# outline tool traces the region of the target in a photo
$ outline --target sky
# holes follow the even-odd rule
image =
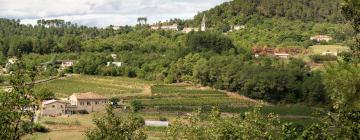
[[[211,8],[228,0],[0,0],[0,18],[19,19],[25,24],[36,24],[37,19],[61,19],[82,25],[104,27],[111,25],[135,25],[138,17],[147,17],[149,23],[154,23],[158,21],[165,21],[171,18],[191,19],[197,13]]]

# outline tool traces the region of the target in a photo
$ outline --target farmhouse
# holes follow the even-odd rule
[[[106,104],[108,100],[107,97],[99,95],[94,93],[89,92],[87,93],[76,93],[70,96],[68,100],[70,101],[70,105],[72,106],[76,106],[76,110],[79,111],[83,110],[89,112],[95,112],[100,111],[104,109]]]
[[[61,100],[45,100],[47,101],[43,101],[41,107],[41,115],[44,116],[58,116],[65,115],[66,113],[66,107],[68,103],[68,102]]]
[[[332,40],[332,37],[325,35],[315,35],[317,36],[313,36],[309,39],[314,40],[318,41],[316,42],[326,41],[327,42]]]

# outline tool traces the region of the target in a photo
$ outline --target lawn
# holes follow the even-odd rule
[[[347,51],[349,50],[349,48],[344,46],[338,45],[313,45],[315,46],[311,46],[310,49],[313,55],[314,54],[321,54],[328,51],[333,52],[339,52],[337,53]]]
[[[41,89],[42,88],[46,88],[50,89],[55,92],[57,97],[66,97],[74,93],[93,92],[99,94],[113,97],[114,96],[118,97],[131,96],[138,96],[150,94],[150,86],[152,82],[137,79],[133,79],[124,77],[107,77],[95,76],[75,75],[71,75],[73,76],[63,78],[45,83],[40,84],[36,85],[35,90]]]

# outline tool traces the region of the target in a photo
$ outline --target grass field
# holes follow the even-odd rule
[[[249,110],[258,103],[250,100],[229,96],[227,93],[208,88],[196,87],[187,84],[173,85],[165,85],[158,83],[122,77],[109,77],[93,76],[76,75],[37,85],[36,90],[45,87],[54,91],[58,97],[65,97],[73,93],[82,92],[95,92],[109,97],[112,96],[123,98],[126,105],[132,100],[137,100],[141,101],[145,108],[136,114],[147,120],[159,120],[160,118],[165,118],[171,122],[175,121],[178,116],[186,113],[191,112],[200,107],[209,112],[213,106],[218,106],[223,113],[224,111],[224,117],[231,115],[235,115]],[[102,116],[103,112],[84,115],[76,115],[56,117],[44,117],[39,119],[39,123],[44,125],[52,131],[45,133],[37,133],[23,137],[23,139],[38,140],[60,140],[64,139],[69,140],[79,140],[84,138],[84,132],[93,127],[92,119]],[[293,122],[297,124],[307,125],[318,120],[310,116],[315,112],[312,108],[299,105],[297,106],[288,106],[266,105],[260,111],[265,114],[270,113],[279,114],[282,122]],[[160,139],[164,137],[166,128],[162,127],[145,127],[145,131],[148,135],[148,139]],[[121,114],[127,114],[127,112],[121,112]]]
[[[336,53],[347,51],[349,50],[349,48],[344,46],[338,45],[313,45],[315,46],[311,46],[310,49],[312,54],[321,54],[328,51],[331,52],[338,52]]]
[[[74,93],[93,92],[99,94],[113,97],[114,96],[118,97],[131,96],[138,96],[143,95],[150,94],[150,86],[152,82],[137,79],[133,79],[124,77],[106,77],[96,76],[74,75],[70,76],[72,77],[68,77],[61,79],[55,80],[50,82],[37,85],[35,90],[42,88],[46,88],[50,89],[55,92],[57,97],[66,97]]]

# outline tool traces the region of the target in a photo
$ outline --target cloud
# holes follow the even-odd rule
[[[0,18],[21,19],[23,23],[36,23],[36,19],[54,19],[56,18],[90,26],[97,26],[102,27],[110,25],[132,25],[136,24],[137,17],[144,16],[148,17],[149,22],[152,23],[161,20],[166,20],[172,18],[177,18],[188,19],[193,17],[196,13],[210,8],[228,0],[54,0],[0,0],[1,5],[0,8]]]

